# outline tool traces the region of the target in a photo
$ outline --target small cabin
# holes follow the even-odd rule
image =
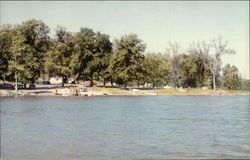
[[[51,77],[49,81],[50,81],[50,84],[62,84],[63,80],[62,77]]]

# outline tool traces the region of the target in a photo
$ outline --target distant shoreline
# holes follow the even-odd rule
[[[77,96],[148,96],[146,95],[153,96],[161,95],[188,96],[206,96],[227,95],[250,95],[250,91],[230,90],[214,90],[216,91],[209,89],[199,89],[181,90],[171,88],[167,89],[153,89],[149,90],[143,89],[134,89],[126,90],[118,88],[110,88],[98,87],[95,89],[89,87],[87,92],[79,92]],[[16,96],[57,96],[55,97],[62,96],[75,96],[77,95],[71,94],[60,94],[62,93],[56,94],[56,89],[57,89],[61,86],[54,86],[50,85],[44,86],[45,85],[41,86],[38,86],[37,89],[30,90],[28,89],[24,89],[18,90],[18,95]],[[0,97],[9,96],[15,96],[15,90],[1,89],[0,90]],[[76,88],[77,86],[68,85],[66,88]]]

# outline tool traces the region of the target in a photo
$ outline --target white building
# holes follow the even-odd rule
[[[51,77],[50,80],[50,84],[62,84],[63,80],[62,77]]]
[[[68,81],[68,83],[72,84],[76,82],[75,81],[73,78],[69,78]]]

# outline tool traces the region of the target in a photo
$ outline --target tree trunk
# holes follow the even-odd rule
[[[78,72],[74,77],[75,82],[80,76],[80,74]]]
[[[127,87],[127,83],[124,84],[124,89],[128,88]]]
[[[24,83],[24,89],[26,89],[27,85],[28,84]]]
[[[62,87],[64,87],[64,77],[62,77]]]
[[[92,88],[93,84],[93,77],[91,77],[91,83],[90,85]]]
[[[216,90],[216,83],[215,76],[215,72],[213,72],[213,90]]]
[[[18,89],[17,82],[17,74],[15,70],[15,89],[16,93]]]
[[[111,85],[113,88],[113,79],[111,77]]]
[[[215,59],[215,66],[213,72],[213,90],[216,90],[216,81],[217,67],[217,59]]]
[[[105,77],[103,80],[103,87],[105,87],[106,83]]]
[[[18,89],[17,80],[18,82],[17,77],[17,61],[16,63],[17,58],[15,56],[15,89],[16,93]]]

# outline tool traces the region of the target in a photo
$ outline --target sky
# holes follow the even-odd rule
[[[222,35],[224,39],[228,41],[228,46],[238,53],[234,55],[226,55],[222,56],[223,66],[228,63],[238,66],[241,75],[245,78],[249,79],[249,1],[222,1],[218,2],[212,1],[138,1],[75,1],[71,2],[67,1],[14,1],[0,1],[0,24],[19,24],[24,21],[31,19],[39,19],[46,23],[51,28],[52,34],[58,25],[67,28],[68,31],[75,32],[79,31],[81,27],[88,27],[106,34],[110,35],[112,41],[126,34],[135,33],[145,43],[147,47],[145,52],[165,53],[169,42],[178,42],[184,50],[188,48],[192,42],[202,41],[204,40],[209,41],[218,35]]]

